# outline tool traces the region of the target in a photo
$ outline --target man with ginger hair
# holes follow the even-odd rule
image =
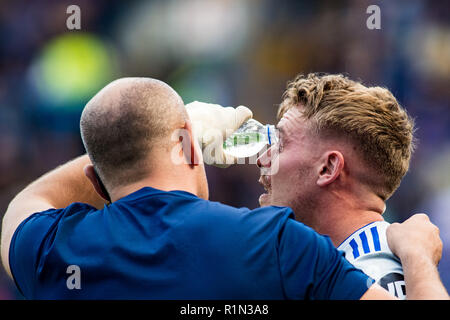
[[[386,237],[386,230],[389,225],[382,217],[386,207],[385,202],[399,186],[402,179],[408,170],[410,159],[414,146],[413,132],[415,127],[413,121],[388,90],[380,87],[368,87],[340,75],[310,74],[306,76],[300,75],[288,84],[278,111],[279,142],[273,146],[258,159],[258,166],[262,168],[260,182],[268,192],[260,196],[260,206],[273,205],[288,206],[293,209],[297,220],[330,237],[334,245],[344,252],[347,259],[399,298],[406,297],[404,277],[401,263],[389,248]],[[272,175],[267,174],[273,162],[277,162],[277,172]]]

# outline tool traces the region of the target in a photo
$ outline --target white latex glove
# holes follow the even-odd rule
[[[223,107],[217,104],[212,104],[195,101],[186,105],[186,109],[191,120],[194,134],[199,143],[203,152],[203,161],[207,164],[214,165],[220,167],[226,167],[234,163],[236,159],[223,153],[223,142],[245,122],[253,116],[252,111],[248,108],[244,106],[238,106],[237,108],[229,107]]]

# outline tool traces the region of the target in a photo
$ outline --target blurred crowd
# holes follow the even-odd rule
[[[303,1],[247,0],[156,0],[152,1],[78,0],[0,1],[0,218],[15,194],[40,175],[84,152],[79,133],[79,117],[85,104],[93,94],[113,79],[128,76],[142,76],[156,78],[166,82],[176,89],[186,103],[196,100],[217,103],[226,106],[246,105],[253,110],[254,118],[264,123],[275,123],[276,110],[287,82],[300,73],[318,72],[343,73],[368,85],[388,87],[416,121],[417,148],[408,173],[399,189],[387,202],[386,221],[405,221],[412,213],[425,212],[440,227],[444,248],[440,271],[445,286],[450,290],[450,92],[450,29],[449,3],[444,1],[406,0],[393,1],[367,0],[334,1],[330,0]],[[207,167],[211,199],[235,206],[258,207],[257,197],[264,190],[257,182],[260,173],[255,165],[239,165],[224,169]],[[2,268],[0,274],[0,299],[18,299],[22,298]],[[65,22],[70,15],[66,10],[71,3],[78,5],[81,12],[81,30],[69,30]],[[381,8],[381,29],[369,30],[366,25],[368,6],[374,4]]]

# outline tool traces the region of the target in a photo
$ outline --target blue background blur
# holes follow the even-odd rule
[[[397,192],[388,202],[386,217],[389,222],[406,220],[413,213],[426,212],[440,228],[444,246],[440,269],[444,285],[450,290],[450,186],[450,25],[449,6],[447,1],[406,0],[402,1],[357,0],[349,1],[271,1],[267,0],[241,1],[236,0],[96,1],[24,1],[0,1],[0,212],[5,213],[9,200],[30,182],[49,170],[83,153],[78,127],[81,110],[92,95],[113,79],[126,76],[141,76],[157,78],[168,83],[178,91],[185,103],[197,100],[235,106],[241,104],[251,107],[255,118],[265,123],[274,123],[277,107],[287,82],[300,73],[316,72],[344,73],[367,84],[388,87],[416,120],[418,148],[412,160],[410,171]],[[241,165],[225,169],[207,168],[211,198],[231,205],[255,208],[262,189],[257,182],[259,170],[253,165]],[[0,273],[0,299],[22,298],[1,268]],[[366,8],[373,3],[381,7],[381,30],[368,30]],[[73,3],[81,8],[81,30],[68,30],[66,9]]]

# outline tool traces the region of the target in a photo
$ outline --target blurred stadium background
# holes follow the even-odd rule
[[[450,291],[450,48],[449,3],[444,1],[407,0],[401,1],[359,0],[337,1],[330,0],[312,1],[169,0],[141,1],[86,0],[24,1],[0,1],[0,216],[4,213],[11,198],[30,182],[47,171],[83,153],[78,124],[82,108],[92,95],[112,79],[127,76],[143,76],[161,79],[175,88],[186,103],[196,100],[234,106],[241,104],[249,106],[254,112],[254,117],[262,122],[274,124],[277,107],[287,82],[299,73],[313,72],[344,73],[367,84],[388,87],[416,120],[418,144],[409,172],[398,191],[388,202],[386,217],[389,222],[406,220],[413,213],[426,212],[440,228],[445,248],[439,269],[445,285]],[[263,188],[257,184],[258,170],[255,165],[241,165],[225,169],[207,168],[211,199],[237,206],[258,207],[257,199]],[[0,275],[0,299],[22,299],[12,283],[1,268]],[[66,7],[76,3],[81,9],[81,30],[68,31]],[[381,30],[368,30],[366,8],[373,3],[381,7]]]

